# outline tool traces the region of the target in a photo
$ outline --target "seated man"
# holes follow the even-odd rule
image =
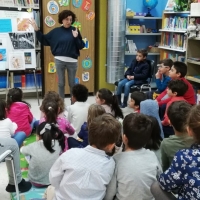
[[[146,59],[147,55],[147,51],[145,50],[138,50],[137,52],[136,59],[133,60],[130,67],[129,67],[125,73],[125,78],[118,83],[117,92],[118,101],[120,106],[123,108],[127,107],[128,96],[129,96],[130,91],[130,87],[134,85],[134,84],[139,85],[144,84],[146,81],[149,75],[150,67]],[[121,98],[122,90],[124,87],[124,99],[122,104],[121,102]]]

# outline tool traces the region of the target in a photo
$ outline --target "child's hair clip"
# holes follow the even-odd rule
[[[46,131],[46,129],[51,130],[51,124],[47,123],[44,127],[40,132],[40,135],[43,135]]]

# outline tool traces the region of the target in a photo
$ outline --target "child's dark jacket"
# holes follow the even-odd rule
[[[150,67],[146,60],[139,62],[138,62],[135,58],[132,62],[130,67],[129,67],[125,73],[125,77],[126,79],[127,75],[134,76],[134,84],[139,85],[145,83],[148,77],[149,77],[150,71]]]

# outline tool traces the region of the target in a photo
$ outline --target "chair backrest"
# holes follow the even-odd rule
[[[150,80],[151,80],[154,74],[155,62],[154,60],[148,60],[147,58],[147,63],[148,63],[150,67],[149,72],[148,78],[150,78]]]

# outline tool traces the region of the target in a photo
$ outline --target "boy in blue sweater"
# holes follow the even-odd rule
[[[136,85],[140,85],[145,83],[149,75],[150,67],[146,60],[147,55],[147,51],[142,49],[143,50],[138,50],[136,55],[136,59],[133,60],[130,67],[126,71],[124,76],[125,78],[118,83],[117,92],[118,101],[120,106],[123,108],[127,107],[127,102],[130,91],[131,86]],[[122,90],[124,87],[124,96],[123,105],[121,102],[121,96]]]

